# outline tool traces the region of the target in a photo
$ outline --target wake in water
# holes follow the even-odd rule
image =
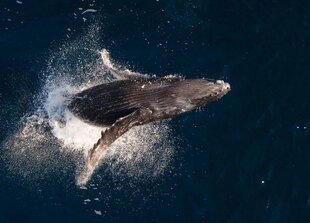
[[[38,96],[37,102],[38,106],[21,120],[20,128],[5,143],[8,156],[8,168],[14,173],[29,179],[42,178],[52,171],[62,172],[73,166],[76,168],[76,185],[82,185],[86,184],[95,170],[87,166],[88,153],[100,136],[102,128],[83,122],[68,111],[67,106],[71,95],[92,86],[111,81],[111,77],[107,72],[107,66],[120,67],[108,59],[108,52],[104,49],[98,52],[99,47],[97,43],[98,30],[94,27],[87,35],[71,43],[63,44],[60,49],[51,53],[47,68],[43,73],[42,78],[44,85],[42,92]],[[156,177],[165,170],[172,158],[174,150],[167,122],[162,123],[136,127],[129,131],[113,143],[100,159],[104,164],[105,171],[110,170],[115,176],[124,175],[138,179]],[[74,165],[66,160],[73,160]]]

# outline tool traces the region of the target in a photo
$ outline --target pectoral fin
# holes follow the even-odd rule
[[[110,59],[110,55],[108,51],[104,49],[105,50],[103,50],[99,52],[101,56],[103,62],[106,67],[110,72],[116,79],[136,79],[145,78],[149,78],[149,75],[143,74],[136,72],[131,71],[127,69],[123,70],[120,70],[115,67],[114,66]]]
[[[140,125],[145,123],[148,117],[152,112],[150,109],[143,108],[141,109],[135,110],[135,111],[126,116],[119,119],[109,128],[104,131],[101,132],[101,137],[90,151],[89,156],[89,163],[93,168],[97,165],[102,154],[108,147],[110,145],[118,138],[125,133],[131,128],[135,126]]]

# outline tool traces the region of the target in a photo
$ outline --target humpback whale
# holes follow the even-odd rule
[[[224,96],[230,89],[230,85],[222,80],[204,79],[186,79],[181,77],[171,76],[158,78],[126,70],[117,69],[109,60],[109,53],[105,50],[100,52],[105,65],[109,71],[117,80],[91,87],[72,96],[68,105],[69,110],[76,116],[94,125],[107,127],[106,130],[101,132],[101,136],[91,149],[89,153],[88,163],[92,169],[96,167],[104,150],[105,150],[118,138],[135,126],[161,121],[200,107],[217,100]]]

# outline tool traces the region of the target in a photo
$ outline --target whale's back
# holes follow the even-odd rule
[[[171,103],[166,99],[169,92],[173,87],[175,83],[183,80],[179,78],[143,78],[141,79],[132,79],[120,80],[95,86],[85,90],[73,96],[71,101],[68,107],[71,112],[77,116],[87,121],[97,125],[111,125],[118,119],[131,113],[135,110],[142,107],[150,107],[150,104],[163,103],[167,104],[168,107]]]

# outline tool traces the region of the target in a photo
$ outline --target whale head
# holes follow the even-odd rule
[[[182,107],[182,110],[187,111],[203,106],[211,102],[218,100],[226,94],[231,90],[230,84],[222,80],[204,79],[186,79],[176,85],[179,85],[174,89],[177,93],[178,100],[179,104],[179,107]]]

